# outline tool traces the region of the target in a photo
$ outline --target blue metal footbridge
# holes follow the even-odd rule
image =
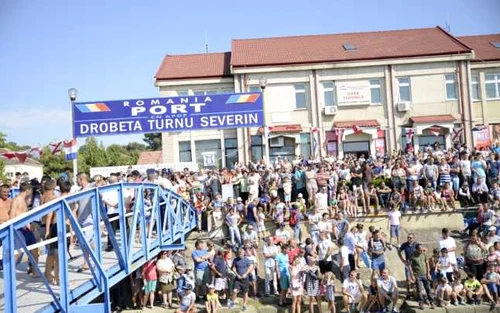
[[[86,190],[58,198],[34,209],[0,226],[0,237],[2,244],[3,270],[0,274],[0,312],[18,313],[53,312],[111,312],[110,288],[127,277],[149,260],[155,258],[160,251],[185,249],[185,237],[196,225],[196,212],[189,202],[170,190],[165,190],[156,184],[142,183],[121,183]],[[21,231],[27,224],[38,225],[50,213],[54,213],[57,226],[57,236],[28,246]],[[47,256],[44,252],[48,244],[57,245],[55,257],[58,261],[59,284],[49,281],[45,276]],[[106,206],[102,202],[103,197],[111,197],[118,202],[117,215],[109,219]],[[77,214],[80,206],[91,205],[91,213],[86,223],[79,222]],[[34,264],[36,278],[27,274],[28,263]],[[83,271],[79,270],[84,263],[90,264],[89,269]],[[75,248],[68,244],[72,236],[76,243]],[[33,251],[39,251],[40,256],[36,263]],[[115,235],[112,223],[120,225]],[[109,240],[113,249],[104,249]],[[101,303],[95,303],[98,297],[105,300]],[[34,230],[35,236],[43,231]]]

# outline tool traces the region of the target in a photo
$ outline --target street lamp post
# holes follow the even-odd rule
[[[265,78],[261,78],[259,81],[262,94],[263,98],[263,108],[264,114],[263,118],[264,118],[263,134],[264,150],[265,148],[264,155],[264,160],[267,168],[270,164],[269,147],[269,139],[268,137],[269,131],[267,123],[266,114],[266,103],[265,92],[267,81]]]
[[[71,122],[72,128],[72,137],[75,141],[75,145],[77,144],[75,135],[74,124],[74,104],[77,98],[77,94],[78,92],[76,88],[70,88],[68,91],[68,95],[71,102],[71,106],[72,118]],[[78,158],[76,158],[72,160],[73,168],[73,175],[74,183],[76,183],[76,179],[78,172]]]

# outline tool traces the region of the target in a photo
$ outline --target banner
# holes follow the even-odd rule
[[[216,166],[216,152],[205,152],[203,153],[202,153],[204,165],[206,167],[211,167]]]
[[[346,105],[369,105],[371,102],[371,91],[369,81],[352,81],[348,82],[335,82],[337,94],[337,102],[339,106]]]
[[[161,98],[74,103],[73,108],[73,121],[74,137],[80,137],[123,134],[182,131],[189,131],[207,129],[238,128],[243,127],[258,127],[263,125],[263,98],[261,93],[243,93],[241,94],[224,94],[189,96]]]
[[[477,149],[490,147],[491,142],[490,137],[489,128],[485,127],[483,129],[475,131],[473,131],[473,135],[475,144],[475,146]]]

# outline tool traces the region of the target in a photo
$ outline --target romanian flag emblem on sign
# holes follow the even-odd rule
[[[227,99],[226,104],[230,104],[247,103],[253,103],[257,101],[257,100],[260,96],[260,94],[245,94],[243,95],[234,95],[230,96],[228,100]]]
[[[92,103],[88,104],[77,104],[76,106],[81,113],[88,113],[103,112],[107,112],[111,111],[109,107],[104,103]]]

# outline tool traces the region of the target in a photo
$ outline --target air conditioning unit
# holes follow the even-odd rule
[[[324,114],[327,115],[335,115],[337,112],[337,108],[338,110],[337,106],[325,106],[324,109]]]
[[[398,104],[397,108],[399,112],[405,112],[410,110],[410,103],[408,102],[402,102],[398,103]]]
[[[282,136],[278,137],[272,138],[269,140],[269,143],[270,147],[283,147],[284,145],[284,137],[280,137]]]

